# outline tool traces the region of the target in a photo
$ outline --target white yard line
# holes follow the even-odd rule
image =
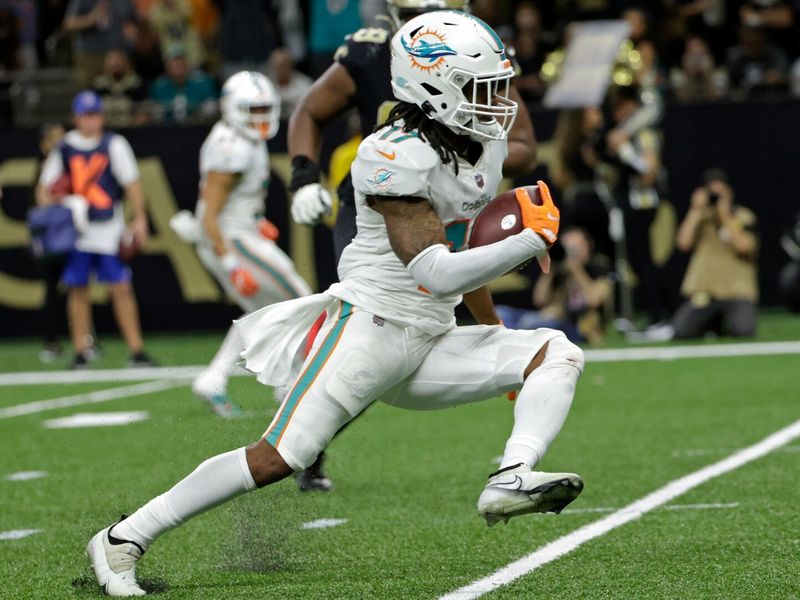
[[[670,360],[692,358],[708,358],[789,354],[800,354],[800,341],[789,341],[785,342],[762,342],[660,347],[646,348],[639,347],[633,348],[609,349],[585,349],[586,362],[611,362],[657,360]]]
[[[800,419],[786,427],[768,436],[759,442],[735,453],[722,460],[672,482],[606,517],[578,529],[546,545],[532,553],[483,578],[443,596],[439,600],[464,600],[478,598],[518,579],[572,551],[584,544],[638,518],[711,479],[734,470],[771,452],[800,437]]]
[[[654,360],[671,360],[691,358],[704,358],[792,354],[800,354],[800,341],[788,342],[740,343],[688,346],[676,346],[651,348],[591,349],[584,350],[587,362],[595,363]],[[193,378],[206,368],[202,364],[192,366],[119,369],[69,371],[38,371],[0,374],[0,386],[106,382],[145,381],[156,379]],[[232,376],[252,375],[238,366]]]
[[[101,390],[91,392],[45,400],[30,402],[11,406],[0,409],[0,419],[32,414],[61,408],[100,403],[132,396],[147,394],[185,385],[187,381],[180,379],[169,379],[165,380],[154,381],[127,386]]]

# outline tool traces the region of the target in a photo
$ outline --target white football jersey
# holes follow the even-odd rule
[[[357,235],[344,251],[338,266],[340,282],[331,287],[330,293],[391,321],[420,327],[434,335],[445,332],[454,326],[454,308],[462,300],[460,295],[436,299],[414,280],[406,267],[392,250],[383,216],[369,207],[366,201],[367,195],[423,197],[429,201],[445,226],[447,239],[451,252],[466,249],[470,222],[495,195],[502,178],[502,165],[507,155],[506,140],[483,142],[483,152],[475,166],[459,157],[457,175],[453,163],[443,164],[437,152],[414,131],[408,132],[394,126],[384,128],[367,137],[359,146],[357,157],[351,168],[357,211]]]
[[[253,230],[256,226],[257,221],[264,213],[264,201],[269,181],[269,158],[266,142],[261,140],[253,140],[238,133],[221,120],[214,126],[204,142],[200,152],[200,196],[196,212],[198,220],[202,221],[204,208],[203,193],[206,177],[209,172],[237,173],[241,176],[236,186],[232,189],[220,214],[219,221],[223,235],[230,236],[241,230]]]

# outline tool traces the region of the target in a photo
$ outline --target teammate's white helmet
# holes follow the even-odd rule
[[[468,0],[387,0],[387,9],[392,20],[396,28],[400,28],[406,20],[421,13],[433,10],[450,9],[467,11]]]
[[[280,99],[273,85],[267,77],[260,73],[252,71],[242,71],[231,76],[223,85],[220,103],[223,120],[229,125],[244,135],[253,139],[269,139],[275,136],[279,128],[280,110]]]
[[[454,11],[435,11],[415,17],[401,27],[391,41],[391,71],[393,93],[400,100],[418,105],[432,119],[439,121],[458,134],[467,135],[477,141],[504,139],[512,126],[517,110],[517,104],[508,98],[509,83],[514,74],[511,62],[506,55],[503,43],[494,31],[483,21],[466,13]]]

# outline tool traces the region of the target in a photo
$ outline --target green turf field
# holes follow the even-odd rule
[[[800,419],[800,354],[587,364],[570,417],[542,467],[579,472],[587,482],[584,492],[563,515],[523,516],[490,529],[476,516],[475,502],[511,427],[513,404],[502,398],[436,413],[416,413],[376,404],[331,445],[328,473],[338,486],[333,494],[299,493],[291,480],[245,496],[200,517],[159,540],[141,561],[138,576],[163,599],[184,598],[435,598],[467,584],[675,480],[723,458]],[[233,379],[230,391],[248,413],[243,419],[222,422],[194,398],[186,386],[94,404],[0,419],[0,533],[31,528],[43,531],[22,539],[0,541],[0,598],[91,598],[100,595],[82,550],[92,533],[166,489],[207,457],[256,440],[275,410],[269,391],[247,376]],[[800,598],[800,506],[797,495],[800,467],[800,439],[702,486],[483,597],[488,598]],[[207,362],[221,339],[219,335],[153,337],[150,348],[163,364],[189,365]],[[131,385],[137,382],[47,384],[45,374],[40,385],[0,385],[0,407]],[[149,420],[125,426],[69,429],[44,429],[44,421],[83,412],[148,411]],[[3,371],[32,370],[38,345],[34,342],[3,343],[0,350]],[[761,340],[800,340],[800,318],[774,314],[762,328]],[[97,369],[122,366],[125,352],[111,339]],[[46,470],[49,476],[27,481],[6,481],[11,472]],[[320,519],[347,519],[332,529],[302,529],[301,524]]]

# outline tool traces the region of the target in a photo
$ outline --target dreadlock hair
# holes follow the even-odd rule
[[[376,126],[374,131],[393,125],[397,120],[402,120],[404,124],[401,130],[406,131],[417,130],[421,138],[427,141],[438,154],[443,164],[453,163],[455,173],[458,174],[458,164],[456,152],[450,147],[443,131],[448,131],[444,125],[428,117],[424,111],[416,105],[411,103],[399,101],[391,110],[386,120]]]

